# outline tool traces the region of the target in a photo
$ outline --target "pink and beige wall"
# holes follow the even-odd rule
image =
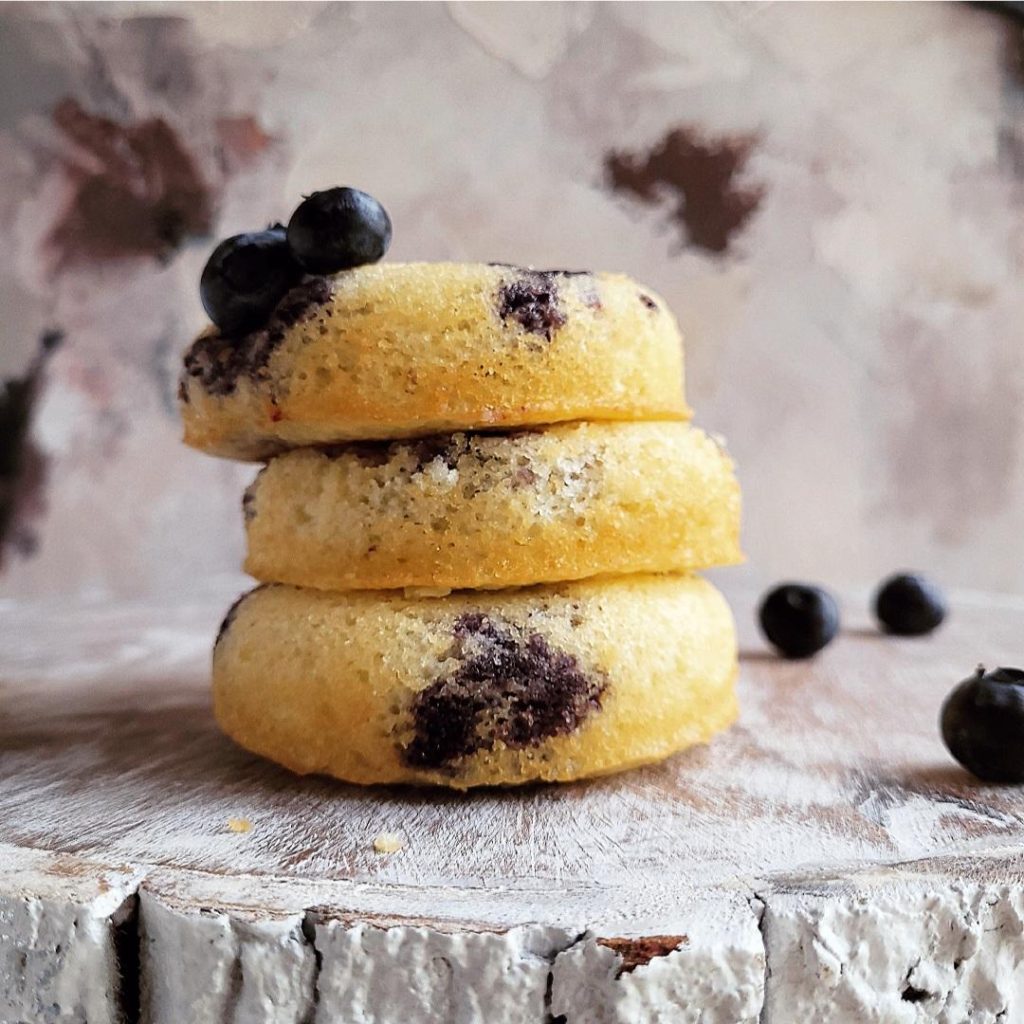
[[[0,595],[185,593],[208,578],[238,573],[242,543],[237,498],[253,470],[204,458],[180,446],[173,397],[180,352],[203,322],[196,280],[215,238],[286,216],[302,192],[337,183],[354,184],[382,198],[395,222],[394,260],[489,260],[627,271],[666,296],[686,333],[690,399],[701,424],[726,436],[745,484],[747,567],[724,578],[725,585],[793,576],[858,587],[897,567],[926,568],[950,585],[1009,591],[1024,589],[1024,21],[962,4],[602,3],[162,4],[13,4],[0,6],[0,377],[8,378],[0,506],[10,516],[0,569]],[[9,440],[27,410],[25,446],[16,460]]]

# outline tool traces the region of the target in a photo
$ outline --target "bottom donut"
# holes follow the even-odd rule
[[[400,592],[328,592],[271,583],[247,593],[229,612],[215,646],[213,670],[214,709],[219,724],[238,744],[300,773],[320,773],[356,783],[413,783],[465,787],[581,779],[655,761],[713,736],[736,718],[737,653],[733,619],[724,598],[704,579],[686,575],[642,575],[492,592],[461,591],[440,597],[405,596]]]

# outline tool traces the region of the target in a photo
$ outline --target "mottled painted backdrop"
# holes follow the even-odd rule
[[[336,183],[358,184],[383,199],[396,224],[393,258],[490,260],[628,271],[668,297],[686,332],[690,398],[700,423],[727,436],[745,484],[747,566],[724,580],[796,576],[864,586],[897,565],[927,567],[951,584],[1011,590],[1024,588],[1024,55],[1021,23],[985,8],[954,4],[441,4],[21,4],[0,9],[0,376],[10,378],[0,421],[0,516],[7,520],[0,591],[20,595],[66,592],[125,595],[186,590],[204,577],[237,572],[242,545],[239,497],[253,469],[205,458],[180,446],[172,396],[181,351],[203,320],[195,286],[214,238],[285,217],[301,192]]]

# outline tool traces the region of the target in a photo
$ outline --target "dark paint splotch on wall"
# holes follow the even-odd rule
[[[46,457],[30,442],[29,433],[33,411],[41,393],[46,365],[53,353],[63,341],[63,331],[52,329],[44,332],[40,337],[36,354],[26,373],[19,377],[0,382],[0,570],[9,549],[26,556],[35,552],[36,540],[30,521],[43,511],[43,496],[46,473]]]
[[[745,181],[744,173],[756,142],[754,136],[712,137],[692,127],[673,128],[650,150],[641,153],[613,151],[605,159],[606,182],[614,190],[650,205],[662,204],[668,208],[669,217],[680,229],[682,242],[716,254],[723,254],[760,205],[765,193],[764,185]]]
[[[48,237],[58,271],[71,264],[137,257],[169,258],[188,236],[206,236],[211,230],[214,212],[214,195],[191,154],[173,128],[163,118],[149,118],[133,123],[123,123],[89,112],[77,101],[68,97],[56,107],[52,117],[59,132],[80,154],[67,160],[64,170],[70,185],[70,197]]]
[[[1003,96],[1003,122],[997,133],[999,164],[1018,181],[1024,180],[1024,4],[1017,4],[1016,17],[1005,18],[1004,76],[1006,84]]]
[[[1024,89],[1024,7],[1022,7],[1017,20],[1008,24],[1006,31],[1006,55],[1005,62],[1008,75],[1019,89]]]

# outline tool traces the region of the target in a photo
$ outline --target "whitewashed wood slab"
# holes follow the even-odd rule
[[[897,640],[878,636],[853,601],[844,635],[814,663],[783,663],[767,653],[753,635],[751,600],[736,600],[744,651],[739,725],[714,743],[657,767],[587,784],[459,795],[404,789],[363,790],[319,779],[299,779],[236,748],[215,730],[207,690],[210,644],[229,594],[211,593],[179,606],[0,603],[0,1021],[185,1021],[529,1022],[754,1021],[1024,1021],[1024,790],[979,785],[948,759],[935,723],[943,695],[976,665],[1024,662],[1024,601],[960,594],[948,625],[933,639]],[[400,852],[378,854],[373,840],[386,832],[401,837]],[[231,831],[235,818],[252,824],[248,832]]]

